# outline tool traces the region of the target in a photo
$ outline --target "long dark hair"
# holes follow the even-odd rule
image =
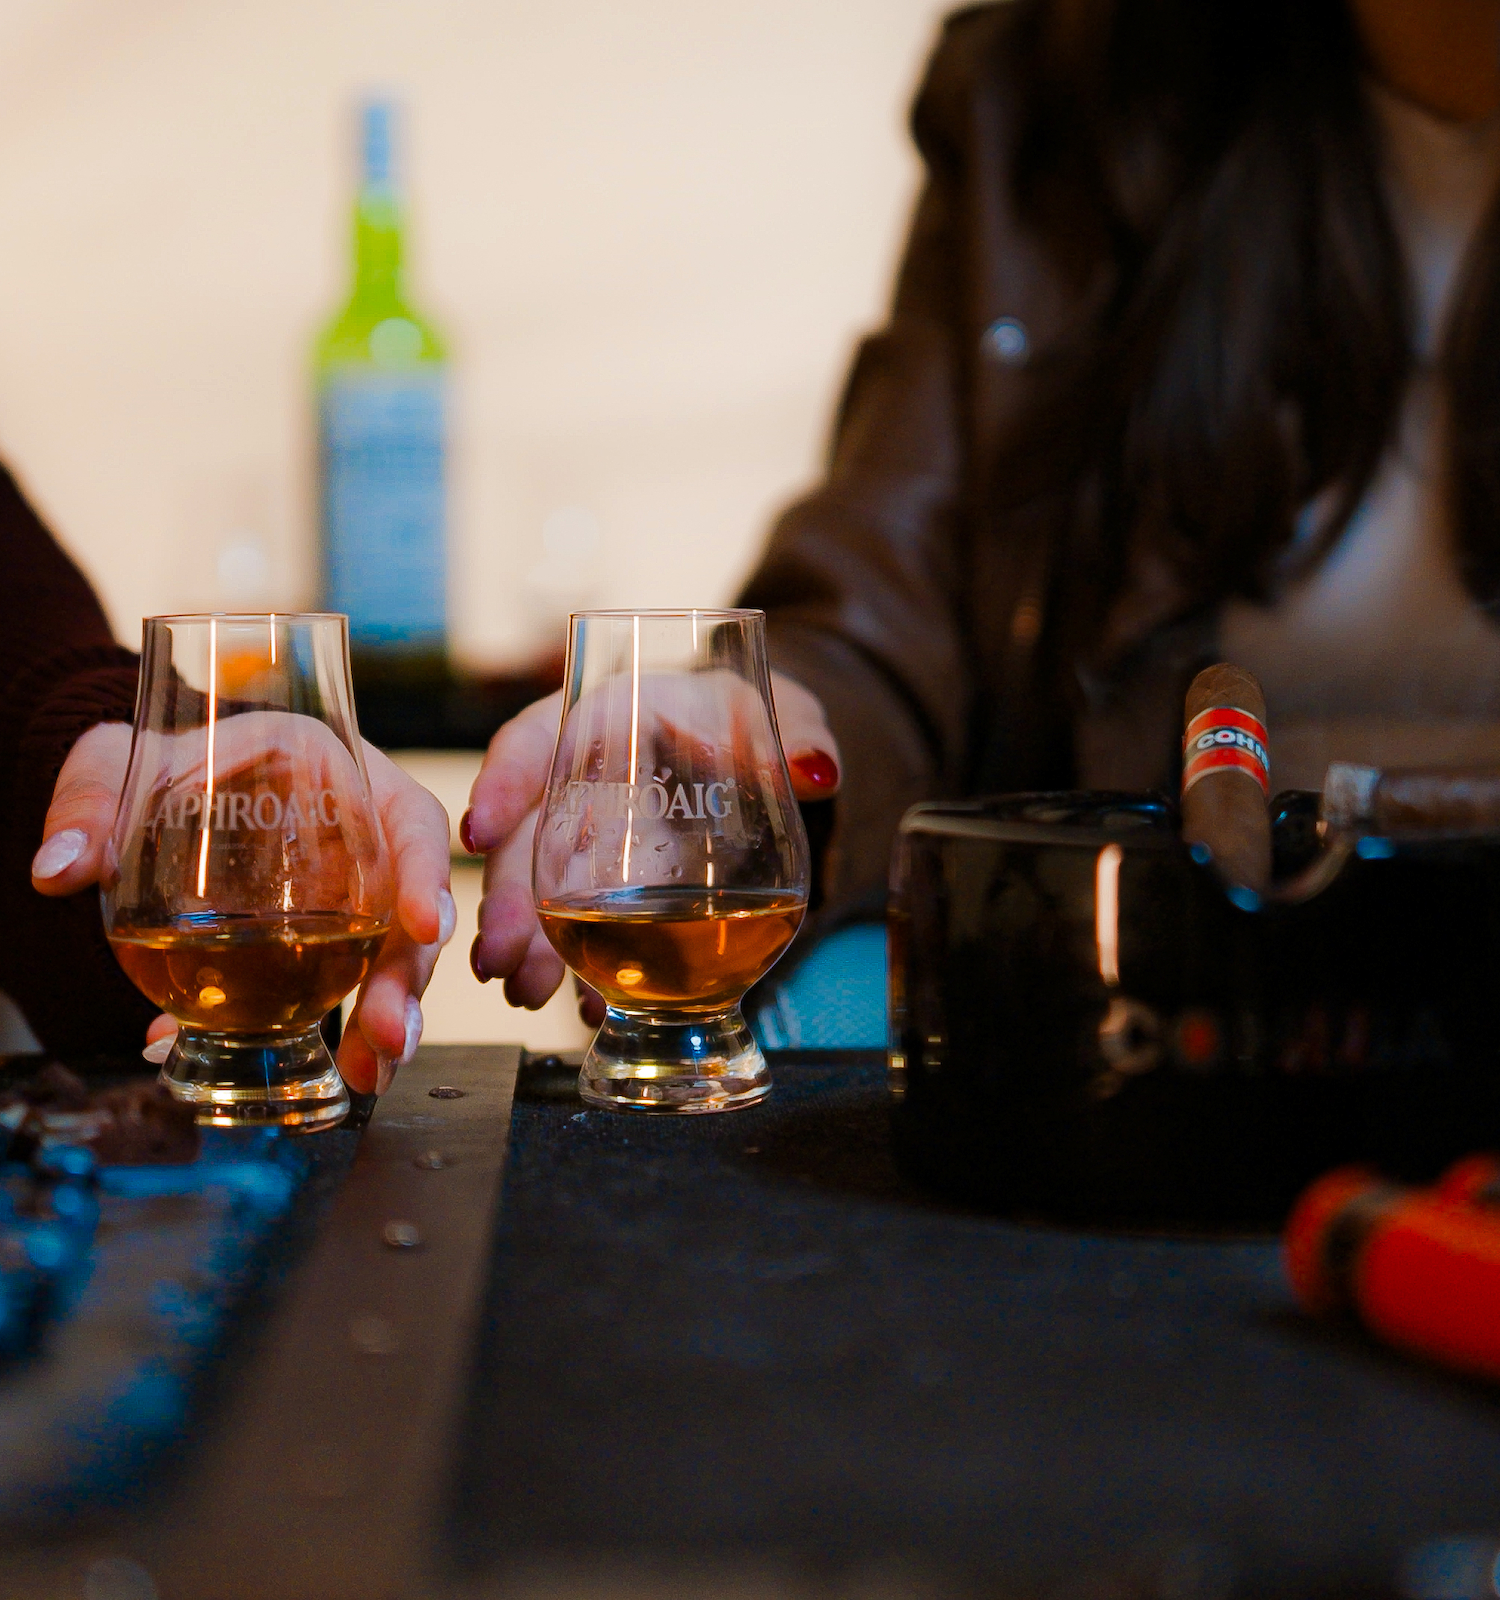
[[[1022,217],[1047,242],[1085,307],[1072,332],[1040,359],[1039,398],[1004,445],[996,492],[1014,507],[1051,503],[1062,524],[1052,542],[1072,601],[1052,614],[1072,619],[1073,654],[1083,653],[1143,552],[1169,563],[1190,610],[1235,594],[1266,598],[1292,562],[1314,563],[1340,536],[1392,438],[1413,360],[1408,281],[1381,184],[1378,139],[1362,81],[1360,40],[1341,0],[1017,0],[1013,90],[1021,102],[1014,195]],[[1464,578],[1477,601],[1494,608],[1500,598],[1500,293],[1500,240],[1487,223],[1458,294],[1442,363],[1452,409],[1451,489]],[[1292,543],[1297,511],[1321,493],[1329,509],[1314,537]]]

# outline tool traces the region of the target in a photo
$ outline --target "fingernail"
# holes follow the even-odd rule
[[[141,1051],[142,1058],[153,1065],[164,1065],[176,1041],[176,1031],[149,1043]]]
[[[480,963],[481,937],[477,936],[473,942],[469,954],[469,961],[473,974],[481,984],[491,982],[491,975],[484,971]]]
[[[478,854],[473,843],[472,832],[472,812],[470,808],[464,812],[459,824],[459,837],[465,851],[471,854]]]
[[[445,945],[453,937],[457,923],[457,908],[452,892],[445,888],[439,891],[437,902],[439,925],[438,943]]]
[[[423,1017],[420,1005],[415,997],[407,996],[404,1012],[405,1032],[404,1048],[399,1062],[404,1065],[412,1059],[421,1037],[423,1026]]]
[[[790,764],[794,771],[805,783],[814,788],[829,789],[835,787],[838,781],[838,768],[833,758],[823,751],[814,750],[800,754],[792,759]]]
[[[375,1090],[376,1096],[383,1096],[389,1089],[394,1079],[399,1062],[398,1058],[386,1053],[376,1053],[377,1072]]]
[[[77,861],[88,845],[88,835],[80,829],[65,829],[49,837],[37,852],[32,864],[32,876],[41,879],[49,879],[60,874]]]

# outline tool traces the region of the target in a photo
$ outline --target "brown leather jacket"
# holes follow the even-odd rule
[[[845,776],[822,882],[831,912],[882,903],[891,838],[906,807],[925,798],[1072,786],[1150,788],[1176,781],[1183,689],[1212,649],[1213,618],[1182,615],[1181,596],[1169,575],[1142,568],[1110,604],[1102,657],[1116,664],[1108,674],[1046,671],[1036,657],[1054,584],[1053,553],[1024,512],[998,512],[991,488],[997,446],[1010,419],[1027,406],[1039,354],[1068,331],[1081,309],[1064,270],[1019,223],[1011,204],[1012,110],[1005,90],[1013,8],[1004,2],[961,11],[947,21],[913,111],[913,131],[927,168],[887,327],[860,345],[838,414],[826,481],[781,517],[741,601],[768,611],[772,664],[819,694],[841,747]]]

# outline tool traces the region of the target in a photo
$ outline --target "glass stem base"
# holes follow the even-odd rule
[[[713,1015],[629,1014],[610,1008],[585,1057],[579,1077],[579,1095],[589,1104],[613,1109],[663,1113],[703,1113],[737,1109],[754,1104],[770,1093],[771,1081],[766,1061],[737,1006]]]
[[[160,1079],[177,1099],[194,1105],[199,1123],[220,1126],[279,1126],[310,1132],[336,1126],[348,1114],[349,1096],[317,1025],[296,1034],[232,1035],[209,1033],[180,1025],[174,1046],[161,1069]]]

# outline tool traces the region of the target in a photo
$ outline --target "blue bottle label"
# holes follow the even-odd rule
[[[440,369],[400,373],[355,371],[331,375],[321,389],[321,451],[324,605],[349,614],[351,641],[371,645],[441,645],[445,633],[446,607],[444,439],[444,380]]]

